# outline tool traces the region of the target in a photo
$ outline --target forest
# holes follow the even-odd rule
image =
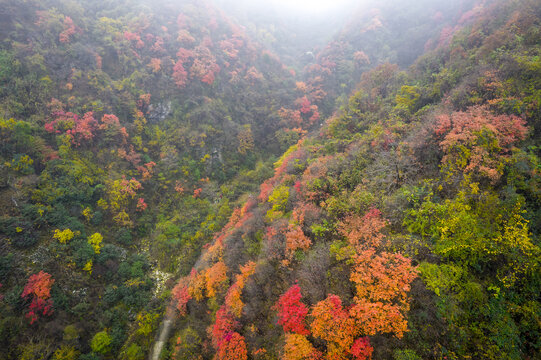
[[[316,13],[317,0],[289,8],[281,1],[211,0],[0,0],[0,360],[212,360],[378,360],[541,359],[541,3],[536,0],[423,0],[335,1],[343,8]]]

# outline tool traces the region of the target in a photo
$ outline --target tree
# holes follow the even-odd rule
[[[162,62],[161,59],[157,58],[152,58],[149,63],[148,66],[152,71],[154,73],[156,73],[160,71]]]
[[[351,246],[358,252],[370,248],[379,248],[385,236],[380,231],[388,224],[381,216],[381,212],[377,209],[373,208],[362,217],[356,216],[349,216],[344,221],[339,224],[339,231],[347,240],[350,246]]]
[[[173,73],[172,76],[175,83],[179,88],[184,88],[187,82],[188,76],[188,74],[185,69],[181,60],[178,60],[175,65],[173,69]]]
[[[310,247],[312,243],[310,239],[305,235],[300,226],[294,224],[290,224],[286,233],[285,232],[286,246],[286,257],[285,264],[288,264],[291,260],[296,250],[306,250]]]
[[[194,60],[190,68],[190,76],[198,79],[202,82],[207,84],[212,85],[215,79],[215,75],[220,71],[220,66],[216,63],[216,59],[208,47],[202,45],[195,47],[194,54]]]
[[[75,235],[75,234],[72,230],[68,229],[62,230],[56,229],[53,234],[53,238],[58,240],[59,242],[64,244],[69,242]]]
[[[228,335],[233,333],[238,324],[234,317],[227,309],[225,305],[222,305],[216,313],[216,319],[214,323],[209,330],[211,336],[211,340],[213,345],[216,350],[219,350],[222,344]]]
[[[254,274],[256,266],[256,263],[250,261],[245,265],[240,268],[241,274],[236,275],[236,279],[235,283],[231,286],[227,292],[225,299],[225,304],[232,314],[237,317],[241,317],[244,304],[241,298],[243,288],[248,277]]]
[[[98,202],[98,206],[102,207],[104,210],[109,208],[112,213],[114,221],[119,224],[126,225],[124,226],[133,225],[127,212],[133,205],[134,201],[137,196],[137,191],[143,188],[140,182],[134,178],[128,180],[123,177],[122,179],[118,179],[108,183],[107,191],[108,201],[101,199]]]
[[[186,306],[188,302],[192,297],[189,291],[186,278],[184,278],[172,289],[172,296],[175,301],[176,299],[176,307],[180,314],[180,316],[186,316]]]
[[[25,316],[30,319],[30,323],[33,324],[38,318],[38,313],[40,313],[44,316],[49,315],[53,313],[53,302],[50,298],[50,294],[51,288],[55,281],[50,274],[40,271],[39,273],[31,275],[28,280],[21,295],[23,299],[30,297],[31,301],[29,308],[29,312]]]
[[[368,338],[369,337],[362,337],[355,340],[355,341],[349,352],[358,360],[370,360],[373,352],[373,348],[370,346],[370,342]]]
[[[107,139],[111,141],[116,138],[120,138],[122,144],[125,145],[129,136],[125,127],[122,127],[118,118],[118,117],[112,114],[104,114],[101,120],[101,124],[99,125],[99,129],[104,131]]]
[[[237,149],[239,153],[244,155],[245,154],[250,151],[254,148],[254,141],[252,132],[251,127],[248,123],[242,127],[237,136],[238,142],[239,140],[239,145]]]
[[[268,202],[272,204],[272,208],[267,212],[267,218],[270,222],[282,216],[288,202],[289,196],[289,187],[285,185],[280,185],[274,189],[268,199]]]
[[[285,333],[285,343],[283,353],[281,357],[284,360],[303,360],[318,359],[320,354],[317,351],[304,335],[292,333]]]
[[[88,237],[88,242],[92,247],[95,253],[98,254],[99,254],[102,247],[102,243],[103,237],[100,233],[94,233],[94,234]]]
[[[412,282],[417,276],[417,271],[411,264],[411,260],[398,253],[391,253],[381,250],[385,244],[385,237],[382,232],[388,222],[382,218],[380,210],[373,208],[362,217],[356,216],[347,217],[339,226],[339,232],[347,238],[348,246],[341,250],[341,256],[350,260],[353,264],[349,279],[354,283],[356,291],[355,302],[351,309],[351,315],[356,319],[360,334],[369,335],[375,335],[379,333],[392,333],[400,338],[407,329],[407,319],[406,315],[409,309],[409,303],[408,292]]]
[[[63,345],[55,351],[53,356],[53,360],[75,360],[77,359],[79,355],[79,351],[76,350],[73,346]]]
[[[226,335],[222,341],[220,345],[216,354],[216,358],[219,360],[247,360],[247,350],[245,340],[243,336],[236,332],[231,332]]]
[[[111,350],[111,345],[112,339],[108,333],[104,330],[95,334],[91,341],[90,345],[93,352],[105,355],[109,353]]]
[[[227,273],[227,268],[223,260],[221,260],[206,270],[205,274],[206,288],[206,293],[207,297],[211,298],[215,297],[217,293],[223,289],[228,280]]]
[[[441,163],[448,175],[456,173],[472,173],[482,178],[487,178],[493,183],[497,182],[503,174],[504,167],[509,158],[509,154],[513,146],[517,141],[522,140],[526,137],[528,130],[523,119],[513,115],[496,115],[490,112],[487,107],[479,106],[469,107],[466,111],[454,112],[450,114],[442,114],[436,117],[438,121],[434,131],[437,136],[441,136],[440,146],[445,153]]]
[[[343,308],[341,300],[337,295],[329,295],[326,299],[319,302],[312,308],[310,314],[313,318],[310,328],[312,332],[313,336],[323,339],[327,342],[327,359],[343,359],[353,344],[355,339],[360,333],[359,325],[353,316],[351,316],[348,310]]]
[[[305,324],[305,318],[308,313],[308,307],[300,301],[302,297],[300,286],[296,284],[291,287],[283,294],[280,297],[274,307],[278,312],[278,324],[283,326],[284,332],[291,332],[303,335],[308,335],[309,332]]]
[[[78,30],[74,24],[72,19],[70,17],[66,16],[64,19],[63,23],[64,27],[63,31],[59,34],[59,41],[62,43],[69,43],[71,36],[73,36]]]
[[[85,142],[88,143],[94,138],[95,132],[98,128],[98,122],[93,116],[93,112],[86,112],[81,119],[77,114],[70,112],[65,112],[62,110],[58,110],[52,114],[53,119],[45,124],[44,127],[47,132],[52,133],[60,134],[64,133],[68,135],[70,140],[73,145],[80,146]]]

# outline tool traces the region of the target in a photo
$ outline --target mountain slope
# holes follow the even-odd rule
[[[539,356],[539,130],[539,5],[534,1],[444,2],[378,2],[377,8],[361,8],[327,45],[295,60],[296,49],[275,46],[276,55],[255,42],[259,32],[206,1],[130,0],[118,1],[4,1],[0,10],[0,318],[0,359],[117,359],[170,358],[186,359],[431,358],[535,358]]]
[[[291,147],[275,165],[275,176],[262,183],[260,194],[235,211],[228,224],[217,234],[190,275],[181,279],[172,293],[181,318],[179,328],[170,346],[177,359],[198,356],[222,359],[270,358],[298,359],[335,358],[391,358],[398,359],[443,358],[536,358],[539,354],[539,261],[539,143],[539,108],[530,100],[538,94],[539,8],[533,1],[487,3],[483,15],[464,29],[457,28],[451,41],[419,59],[408,73],[392,65],[382,65],[365,74],[347,105],[316,134]]]

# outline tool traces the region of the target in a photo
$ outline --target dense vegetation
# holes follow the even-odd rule
[[[464,2],[457,4],[382,2],[375,8],[361,8],[334,38],[311,58],[284,65],[279,58],[291,59],[286,48],[275,47],[276,55],[255,42],[270,29],[248,30],[210,3],[198,1],[135,0],[115,1],[2,1],[0,61],[0,359],[143,359],[150,355],[164,319],[175,322],[160,359],[533,359],[541,356],[541,279],[539,238],[541,234],[541,8],[535,0]]]

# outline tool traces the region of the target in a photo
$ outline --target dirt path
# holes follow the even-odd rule
[[[172,301],[168,306],[160,327],[160,331],[158,339],[155,343],[149,355],[149,360],[159,360],[162,351],[165,345],[169,338],[171,330],[172,329],[176,319],[176,312]]]

